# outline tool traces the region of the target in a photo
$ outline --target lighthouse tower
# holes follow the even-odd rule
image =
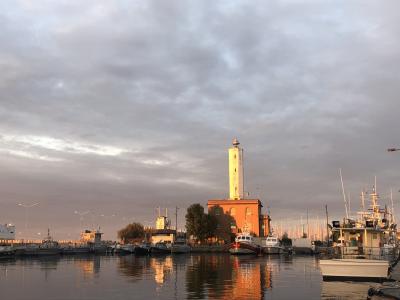
[[[260,200],[248,197],[244,200],[244,183],[243,160],[243,149],[238,145],[240,145],[239,141],[235,138],[232,143],[233,144],[231,148],[229,148],[229,199],[211,199],[207,201],[208,212],[216,217],[219,222],[226,222],[226,216],[229,215],[231,219],[230,229],[232,233],[236,234],[246,232],[250,232],[257,236],[267,236],[270,232],[270,219],[268,215],[262,213],[262,208],[263,206]],[[230,233],[224,233],[223,239],[229,242],[231,237]]]
[[[235,138],[232,143],[233,145],[229,150],[229,200],[238,200],[243,199],[244,186],[243,167],[243,149],[238,145],[240,145],[239,141]]]

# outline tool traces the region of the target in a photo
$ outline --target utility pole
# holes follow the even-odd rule
[[[326,224],[327,240],[327,247],[329,247],[329,227],[328,214],[328,210],[327,205],[325,205],[326,213]]]
[[[179,209],[176,205],[175,209],[176,227],[175,225],[176,229],[176,235],[178,232],[178,211]]]
[[[308,208],[307,209],[307,238],[310,238],[309,231],[309,221]]]

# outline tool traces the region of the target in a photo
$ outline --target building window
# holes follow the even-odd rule
[[[220,212],[221,208],[217,207],[215,209],[215,215],[218,216],[221,214],[221,210]]]
[[[247,207],[245,211],[246,216],[253,214],[252,213],[251,208]]]
[[[229,213],[231,216],[235,216],[236,212],[236,210],[233,206],[232,209],[231,207]]]

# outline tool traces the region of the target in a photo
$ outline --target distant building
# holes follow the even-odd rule
[[[156,220],[156,229],[152,231],[151,236],[151,242],[154,243],[160,242],[173,243],[175,239],[176,234],[176,230],[170,229],[170,221],[167,216],[167,210],[165,216],[160,215],[159,211],[159,215]]]
[[[243,156],[243,151],[238,140],[234,138],[233,145],[229,150],[229,199],[209,199],[207,204],[209,213],[213,214],[222,221],[225,220],[230,220],[231,224],[231,231],[236,234],[242,232],[248,232],[253,233],[257,236],[267,236],[270,232],[270,219],[268,215],[261,214],[263,205],[259,199],[244,199]]]
[[[86,230],[81,233],[81,242],[87,243],[90,244],[96,244],[96,245],[101,243],[101,237],[102,233],[98,230]]]
[[[15,226],[11,224],[3,224],[5,225],[0,224],[0,240],[15,240]]]

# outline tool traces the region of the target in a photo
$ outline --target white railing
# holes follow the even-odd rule
[[[356,259],[364,259],[385,260],[392,261],[397,259],[399,256],[399,247],[349,247],[337,246],[333,248],[333,258]]]

